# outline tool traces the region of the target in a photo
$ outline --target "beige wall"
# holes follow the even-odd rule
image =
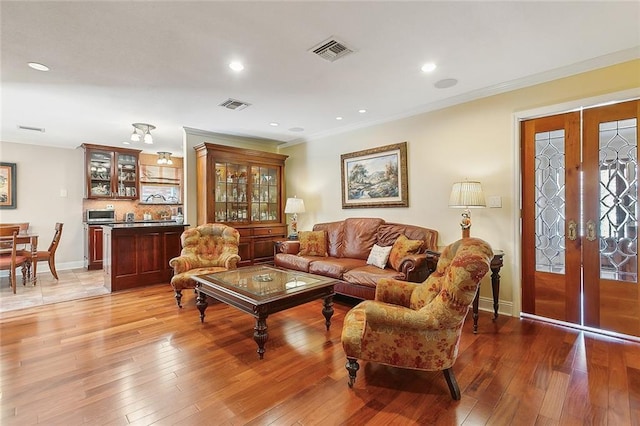
[[[83,245],[82,202],[84,187],[84,151],[80,149],[68,149],[0,142],[0,158],[2,162],[17,163],[17,209],[0,210],[0,222],[29,222],[33,231],[39,234],[39,248],[47,249],[53,237],[55,222],[64,222],[63,232],[59,247],[56,253],[56,269],[61,270],[83,266]],[[66,196],[62,196],[61,191],[66,191]],[[47,270],[46,264],[42,267]]]
[[[640,97],[640,60],[630,62],[538,85],[419,115],[282,148],[280,152],[287,155],[287,193],[304,199],[307,212],[299,215],[299,230],[310,229],[315,223],[342,219],[348,217],[380,217],[386,220],[419,225],[437,229],[440,233],[440,245],[448,244],[461,237],[459,223],[461,210],[447,207],[452,182],[467,179],[481,181],[486,195],[502,197],[502,208],[473,209],[471,235],[485,239],[495,248],[505,250],[505,265],[501,273],[501,312],[519,314],[519,198],[518,117],[529,116],[527,111],[544,110],[549,114],[570,105],[574,107],[581,105],[579,100],[597,97],[617,99],[615,95],[605,95],[630,90]],[[396,143],[408,141],[409,208],[341,209],[341,154]],[[483,284],[481,294],[482,306],[489,307],[490,285]]]

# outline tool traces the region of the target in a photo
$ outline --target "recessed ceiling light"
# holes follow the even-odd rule
[[[336,120],[338,120],[338,121],[343,119],[343,117],[339,116],[338,117],[337,115]]]
[[[123,144],[126,145],[130,145],[130,142],[125,140],[124,142],[123,140]]]
[[[421,68],[422,71],[426,73],[434,71],[436,69],[436,65],[437,64],[429,62],[431,63],[425,63]]]
[[[447,79],[440,80],[434,84],[435,87],[441,89],[447,88],[455,86],[458,82],[458,79],[449,78]]]
[[[34,62],[29,62],[28,65],[31,68],[40,71],[49,71],[50,69],[49,67],[43,64]]]
[[[270,124],[269,122],[270,126],[276,127],[279,126],[279,123],[275,122],[271,122]]]
[[[304,131],[304,128],[300,127],[294,127],[287,129],[292,132],[300,132]]]
[[[242,71],[244,68],[243,64],[239,62],[235,61],[229,64],[229,68],[230,68],[235,71]]]
[[[366,113],[368,111],[365,109],[359,109],[358,112],[362,114]]]

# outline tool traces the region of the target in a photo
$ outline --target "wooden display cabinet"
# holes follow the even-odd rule
[[[197,224],[210,223],[224,223],[237,229],[240,234],[239,254],[241,258],[240,266],[273,262],[273,246],[276,241],[284,239],[287,233],[287,227],[284,217],[284,176],[286,155],[206,143],[194,147],[196,154],[197,192]]]
[[[86,184],[86,199],[120,199],[137,200],[139,195],[139,158],[140,150],[110,147],[97,145],[83,144],[85,152]]]

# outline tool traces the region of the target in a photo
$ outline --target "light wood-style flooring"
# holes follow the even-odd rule
[[[507,317],[492,322],[489,314],[481,311],[478,335],[471,333],[471,315],[467,317],[458,360],[453,367],[462,392],[462,400],[452,401],[442,373],[410,371],[362,362],[356,384],[350,390],[340,338],[343,318],[352,305],[337,299],[330,332],[325,331],[321,300],[272,315],[267,321],[269,336],[264,360],[259,361],[253,336],[254,318],[221,303],[210,303],[204,325],[200,324],[193,293],[185,292],[183,310],[177,307],[169,284],[8,312],[0,314],[1,351],[0,358],[0,424],[5,425],[246,425],[431,425],[640,425],[640,344],[533,321]]]

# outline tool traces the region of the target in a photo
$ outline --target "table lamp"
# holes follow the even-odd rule
[[[289,198],[287,199],[284,212],[287,214],[292,214],[291,228],[291,232],[288,239],[298,239],[297,222],[297,213],[304,213],[305,211],[304,201],[295,197],[293,198]]]
[[[481,183],[476,181],[454,182],[450,196],[449,207],[456,208],[464,208],[460,225],[462,230],[462,238],[466,238],[470,237],[471,218],[470,208],[477,208],[486,206],[484,194],[482,188]]]

